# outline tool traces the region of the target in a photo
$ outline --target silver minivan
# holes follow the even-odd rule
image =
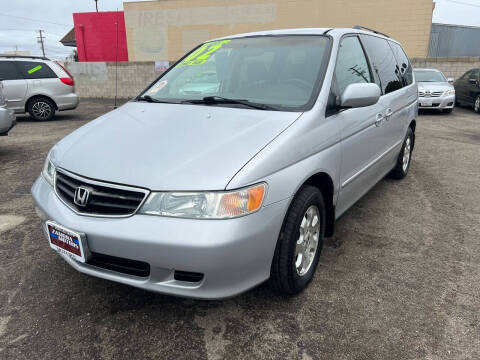
[[[32,187],[34,201],[48,244],[79,272],[161,293],[198,298],[225,298],[241,293],[269,279],[281,293],[294,294],[304,289],[314,276],[324,239],[333,235],[335,221],[380,180],[388,175],[399,180],[407,175],[414,145],[418,106],[417,89],[410,63],[399,43],[382,34],[357,28],[335,29],[322,28],[277,30],[237,35],[206,42],[182,58],[135,99],[78,129],[56,144],[48,154],[43,171]]]
[[[38,120],[51,120],[54,116],[56,111],[70,110],[74,109],[78,106],[79,100],[75,92],[74,79],[65,67],[59,63],[42,57],[4,55],[0,57],[0,77],[3,81],[5,95],[7,99],[7,107],[17,113],[24,113],[28,112],[33,119]]]

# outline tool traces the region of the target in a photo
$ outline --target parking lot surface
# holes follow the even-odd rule
[[[36,122],[23,115],[9,136],[0,138],[0,359],[57,359],[70,358],[101,359],[221,359],[225,358],[266,359],[479,359],[480,354],[480,116],[469,109],[455,109],[452,115],[433,113],[422,114],[417,121],[416,143],[410,173],[404,181],[383,180],[337,222],[337,235],[325,245],[316,276],[308,289],[296,297],[284,298],[275,294],[267,283],[240,296],[225,301],[198,301],[165,296],[79,274],[50,249],[33,208],[30,187],[41,171],[46,154],[53,144],[75,129],[112,108],[112,101],[83,100],[77,110],[61,113],[52,122]]]

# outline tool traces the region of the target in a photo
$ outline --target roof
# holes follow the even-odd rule
[[[49,58],[41,56],[31,56],[13,55],[0,55],[0,60],[7,59],[26,60],[32,59],[41,60],[50,60]]]
[[[59,41],[65,46],[77,47],[76,46],[76,41],[74,28],[73,28]]]

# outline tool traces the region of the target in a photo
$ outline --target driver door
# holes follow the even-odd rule
[[[383,146],[384,139],[379,135],[379,128],[376,124],[382,119],[384,110],[379,103],[367,107],[338,110],[331,116],[333,120],[338,122],[341,130],[341,140],[342,156],[340,168],[340,193],[336,208],[338,216],[352,205],[367,191],[376,183],[377,179],[374,159],[377,158]],[[341,40],[332,88],[333,98],[338,99],[348,85],[356,83],[366,83],[375,82],[362,46],[357,36],[347,36]]]

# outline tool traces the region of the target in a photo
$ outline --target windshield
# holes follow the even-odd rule
[[[419,82],[447,82],[446,78],[444,76],[440,71],[436,70],[427,70],[429,71],[424,70],[414,71],[416,81]]]
[[[142,94],[144,97],[163,102],[168,101],[181,103],[190,100],[198,101],[211,96],[239,100],[245,100],[252,103],[268,105],[277,109],[296,111],[311,107],[322,77],[330,44],[329,38],[324,36],[292,35],[288,36],[269,36],[240,38],[208,42],[197,48],[173,67]],[[222,103],[222,106],[243,106],[240,104]]]

